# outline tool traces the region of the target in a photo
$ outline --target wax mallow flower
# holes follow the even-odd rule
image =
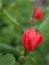
[[[34,7],[34,11],[33,11],[31,20],[30,24],[30,28],[24,31],[24,32],[21,38],[21,42],[23,46],[27,51],[31,51],[38,45],[42,42],[42,35],[38,32],[33,29],[32,28],[32,22],[34,19],[34,18],[39,20],[40,18],[41,20],[41,12],[36,8],[38,7]]]
[[[37,32],[36,31],[32,29],[29,29],[25,31],[24,32],[21,39],[22,44],[26,50],[31,51],[32,50],[38,45],[42,42],[42,35]]]

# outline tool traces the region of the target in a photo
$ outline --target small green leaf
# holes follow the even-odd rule
[[[36,60],[34,58],[28,57],[27,57],[24,65],[37,65]]]
[[[3,56],[0,60],[0,65],[14,65],[15,61],[15,59],[12,54],[7,54]]]
[[[16,61],[14,65],[19,65],[18,61],[17,63]]]
[[[14,54],[14,55],[18,60],[19,55],[20,55],[18,50],[16,49],[12,46],[7,44],[1,43],[0,44],[0,52],[4,53],[2,54],[9,53]],[[19,49],[19,48],[18,47],[18,49]]]

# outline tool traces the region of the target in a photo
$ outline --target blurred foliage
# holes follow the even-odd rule
[[[32,6],[30,2],[31,1],[25,0],[0,0],[0,65],[49,65],[47,59],[46,60],[47,53],[49,56],[49,28],[48,30],[49,26],[49,7],[46,7],[43,11],[42,9],[43,15],[43,16],[42,20],[38,21],[39,20],[34,20],[33,24],[33,28],[37,31],[39,31],[43,36],[43,40],[42,44],[40,44],[37,48],[36,46],[35,50],[29,53],[28,54],[25,59],[24,55],[23,57],[24,53],[23,55],[24,50],[20,43],[22,42],[20,42],[21,36],[22,34],[25,29],[29,28],[30,18],[31,15],[30,15],[32,11]]]

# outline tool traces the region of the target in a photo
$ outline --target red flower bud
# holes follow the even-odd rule
[[[29,29],[25,31],[22,36],[21,41],[22,44],[26,50],[30,51],[34,49],[37,45],[41,43],[42,39],[42,35],[37,32],[36,31],[32,29]]]
[[[32,13],[31,17],[32,21],[34,17],[36,19],[39,20],[42,18],[42,13],[35,5],[34,7],[34,11]]]
[[[37,9],[34,15],[36,19],[40,20],[42,17],[42,12],[38,10]]]

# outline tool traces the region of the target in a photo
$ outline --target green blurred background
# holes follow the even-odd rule
[[[42,20],[38,21],[39,20],[35,20],[33,23],[33,26],[32,26],[35,30],[40,32],[43,36],[43,40],[41,44],[35,48],[32,52],[29,52],[25,59],[25,64],[24,62],[23,64],[24,60],[23,54],[24,56],[24,50],[22,46],[20,41],[21,37],[21,36],[24,31],[25,30],[29,28],[30,19],[30,15],[33,9],[33,6],[36,5],[38,6],[38,1],[35,5],[36,0],[35,2],[32,2],[32,0],[0,0],[0,65],[49,65],[49,3],[47,2],[42,4],[42,8],[43,16]],[[38,7],[41,8],[41,6]]]

